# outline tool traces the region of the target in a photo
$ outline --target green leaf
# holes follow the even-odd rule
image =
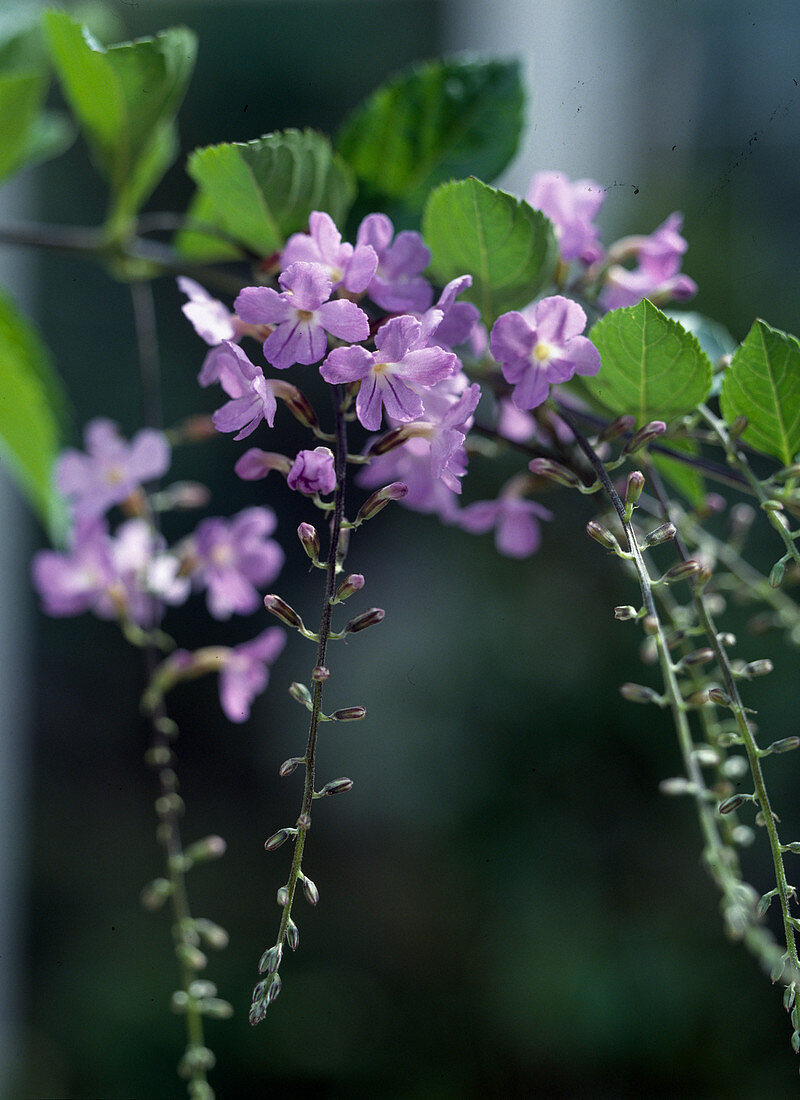
[[[756,320],[746,338],[736,351],[723,379],[720,401],[722,413],[729,423],[741,414],[747,417],[748,425],[743,434],[743,440],[758,451],[776,457],[786,466],[791,464],[800,450],[800,344],[794,336],[773,328],[761,320]]]
[[[454,59],[423,64],[400,74],[378,89],[348,117],[338,136],[337,147],[367,189],[381,196],[397,199],[417,211],[421,210],[431,189],[449,179],[473,175],[492,181],[502,172],[516,152],[522,130],[524,97],[519,62]]]
[[[528,305],[552,277],[557,261],[557,248],[551,224],[541,212],[533,210],[528,204],[504,192],[492,188],[478,180],[471,178],[442,185],[430,195],[423,216],[423,235],[432,255],[431,267],[436,278],[443,283],[466,273],[472,276],[473,286],[461,296],[480,306],[484,325],[490,326],[500,313]]]
[[[269,134],[251,142],[214,145],[196,150],[189,159],[188,170],[203,194],[203,218],[261,256],[279,251],[291,233],[307,229],[308,217],[315,210],[326,211],[338,225],[342,224],[355,196],[355,185],[348,167],[333,150],[327,137],[310,130],[288,130]]]
[[[210,198],[204,191],[198,190],[194,195],[186,212],[188,226],[175,235],[174,246],[186,259],[208,263],[221,261],[243,259],[243,252],[222,237],[210,232],[203,232],[198,226],[219,227],[220,218]]]
[[[47,85],[46,76],[37,71],[0,73],[0,118],[2,122],[2,139],[0,143],[0,180],[6,178],[22,166],[31,143],[31,132],[43,101]]]
[[[166,136],[184,96],[194,63],[197,37],[185,27],[172,28],[152,38],[145,38],[104,49],[87,30],[61,12],[47,11],[43,20],[53,62],[59,76],[65,95],[86,136],[96,164],[108,180],[112,189],[114,215],[134,212],[152,190],[168,164],[167,151],[174,152],[173,139]]]
[[[66,527],[66,515],[63,502],[52,486],[52,468],[65,434],[67,401],[61,383],[51,364],[49,352],[32,327],[20,314],[8,298],[0,293],[0,448],[0,452],[8,468],[55,541],[59,541]]]
[[[612,311],[595,324],[588,335],[601,354],[602,366],[598,376],[583,379],[592,397],[615,415],[634,414],[639,426],[654,418],[667,421],[694,410],[708,395],[712,379],[712,365],[695,337],[675,321],[670,319],[646,298],[636,305]]]

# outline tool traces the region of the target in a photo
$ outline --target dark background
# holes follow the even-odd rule
[[[286,879],[287,849],[265,856],[262,841],[298,814],[300,778],[276,779],[279,762],[304,750],[304,715],[284,689],[314,661],[310,645],[293,636],[247,726],[232,726],[219,712],[216,683],[203,681],[174,693],[186,841],[217,832],[229,843],[226,858],[189,875],[193,911],[228,928],[231,946],[210,961],[207,974],[236,1008],[232,1021],[207,1025],[219,1066],[210,1077],[220,1096],[443,1098],[479,1097],[792,1096],[797,1072],[779,996],[742,948],[725,941],[714,887],[700,866],[701,840],[691,802],[661,797],[657,783],[681,769],[668,716],[621,701],[617,685],[628,678],[657,685],[656,673],[639,665],[637,628],[613,620],[614,605],[637,601],[633,584],[583,531],[591,506],[557,490],[543,501],[557,512],[537,557],[521,563],[499,558],[489,538],[464,535],[397,508],[356,535],[348,564],[368,579],[358,607],[384,606],[386,622],[331,652],[330,708],[363,703],[366,722],[322,731],[320,777],[353,776],[352,793],[317,805],[306,865],[322,896],[315,911],[297,902],[301,949],[283,963],[284,989],[264,1024],[251,1030],[246,1015],[259,956],[277,930],[276,888]],[[183,1045],[183,1022],[166,1007],[175,983],[168,916],[139,909],[139,888],[162,870],[155,839],[154,778],[141,761],[148,737],[136,714],[142,664],[112,625],[85,618],[38,622],[34,668],[33,782],[30,803],[21,1075],[11,1094],[28,1097],[179,1097],[183,1089],[173,1070]],[[634,132],[654,131],[639,152],[640,196],[610,194],[605,236],[650,231],[674,208],[684,209],[690,248],[684,268],[701,285],[694,307],[723,321],[740,340],[758,311],[771,323],[798,331],[796,275],[798,161],[791,141],[753,143],[744,115],[761,90],[746,79],[758,47],[771,56],[745,4],[722,5],[623,5],[630,42],[630,120]],[[449,20],[468,8],[433,2],[300,2],[112,4],[126,37],[185,21],[200,34],[199,60],[180,122],[183,149],[293,125],[334,129],[343,113],[395,70],[456,40]],[[69,387],[79,424],[93,415],[111,416],[130,434],[142,422],[129,291],[76,260],[50,257],[38,264],[41,325]],[[216,490],[208,515],[265,501],[277,510],[288,563],[276,589],[314,623],[321,594],[318,575],[308,576],[292,532],[308,512],[277,478],[253,485],[232,481],[229,468],[242,449],[227,437],[177,457],[174,475],[196,477]],[[163,358],[165,424],[219,403],[194,382],[205,349],[178,312],[181,298],[170,280],[154,285]],[[660,152],[663,97],[650,97],[640,75],[678,58],[658,51],[659,32],[674,49],[689,35],[701,75],[693,143],[675,169]],[[745,611],[733,607],[723,624],[739,634],[738,656],[774,658],[776,674],[747,688],[766,742],[798,731],[795,659],[779,639],[748,636]],[[97,224],[106,200],[79,144],[36,176],[44,220]],[[268,625],[263,616],[219,626],[198,601],[166,621],[183,646],[244,640]],[[795,760],[780,756],[767,769],[786,837],[797,825]],[[179,161],[148,206],[182,210],[192,189]],[[769,23],[779,55],[799,35],[796,9],[776,4]],[[744,862],[759,890],[771,888],[766,844],[762,835]],[[494,494],[498,475],[476,461],[466,493],[474,500]],[[780,133],[797,127],[797,95],[783,69]],[[765,535],[754,556],[766,570],[779,551]],[[773,70],[755,115],[770,118]],[[289,450],[291,432],[278,429],[268,446]],[[588,162],[570,172],[595,175]]]

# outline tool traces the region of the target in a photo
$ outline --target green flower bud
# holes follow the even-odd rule
[[[371,608],[350,620],[346,625],[344,629],[344,633],[356,633],[381,622],[385,616],[385,610],[378,608]]]
[[[365,719],[366,714],[366,709],[362,706],[355,706],[347,708],[343,708],[332,713],[329,717],[335,721],[353,721]]]

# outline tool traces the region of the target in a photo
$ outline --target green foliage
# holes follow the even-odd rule
[[[44,14],[44,25],[52,58],[66,97],[86,136],[95,164],[110,183],[112,202],[108,221],[112,231],[136,213],[166,171],[175,154],[174,119],[183,98],[194,64],[197,38],[187,28],[175,27],[152,38],[145,38],[104,49],[85,29],[62,12],[50,11]]]
[[[461,296],[479,305],[484,323],[489,327],[500,313],[527,305],[553,276],[557,260],[557,247],[551,224],[541,212],[533,210],[527,203],[471,178],[441,185],[430,196],[423,215],[423,234],[432,254],[431,267],[436,278],[443,283],[467,272],[472,276],[473,286]]]
[[[742,439],[755,449],[778,459],[785,465],[791,464],[800,450],[800,344],[794,336],[773,328],[761,320],[756,320],[747,336],[737,350],[724,376],[720,398],[722,412],[729,423],[742,414],[747,417],[748,425],[743,434]]]
[[[421,210],[431,189],[447,180],[472,175],[491,181],[503,171],[517,150],[523,124],[524,95],[518,62],[455,60],[425,63],[400,74],[377,90],[348,117],[338,136],[337,147],[367,190],[378,197],[398,200],[417,212]]]
[[[291,129],[266,135],[251,142],[213,145],[196,150],[189,159],[188,170],[200,189],[189,212],[191,218],[213,225],[258,255],[267,256],[281,249],[290,233],[307,229],[308,217],[313,210],[327,211],[338,225],[343,223],[355,196],[355,186],[349,168],[333,150],[328,139],[316,131]],[[185,232],[179,237],[178,246],[185,255],[216,257],[230,248],[211,237],[194,232]]]
[[[677,321],[670,319],[646,298],[636,305],[612,311],[595,324],[588,335],[602,355],[602,368],[598,376],[583,380],[592,397],[612,413],[634,415],[639,426],[654,418],[667,421],[694,410],[708,395],[712,380],[712,366],[695,336],[687,332]]]
[[[2,398],[0,402],[0,450],[8,468],[55,541],[59,540],[65,528],[63,502],[52,486],[52,467],[66,433],[66,399],[60,380],[52,367],[47,349],[33,329],[7,297],[0,295],[0,362],[2,366]]]

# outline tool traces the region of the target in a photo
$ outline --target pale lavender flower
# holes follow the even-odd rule
[[[457,295],[472,285],[472,276],[464,275],[450,281],[444,288],[435,306],[419,316],[423,332],[426,336],[428,345],[437,345],[451,348],[468,341],[480,318],[480,311],[472,303],[455,301]]]
[[[497,501],[481,501],[468,506],[459,512],[455,521],[466,531],[478,534],[494,529],[496,546],[499,552],[507,556],[518,558],[526,557],[535,552],[540,542],[540,532],[538,519],[551,519],[551,512],[534,501],[509,495],[500,497]]]
[[[253,507],[242,511],[231,519],[210,518],[201,522],[185,547],[185,559],[194,581],[198,586],[206,588],[209,611],[215,618],[226,619],[233,613],[248,614],[256,610],[262,602],[256,587],[270,584],[278,576],[284,561],[284,554],[278,543],[268,537],[276,528],[276,517],[270,508]]]
[[[342,242],[341,235],[331,217],[326,212],[311,212],[309,220],[310,234],[298,233],[291,236],[284,247],[281,262],[284,269],[297,262],[320,264],[325,269],[333,288],[343,287],[349,293],[360,294],[365,291],[375,273],[378,263],[378,257],[368,242],[358,242],[355,248],[350,244]]]
[[[67,497],[76,518],[89,518],[101,516],[113,505],[121,502],[130,496],[145,482],[158,478],[168,469],[170,462],[170,448],[165,436],[160,432],[150,429],[140,430],[128,444],[121,436],[116,425],[110,420],[98,418],[87,423],[84,433],[86,454],[73,449],[65,450],[57,461],[55,479],[59,491]]]
[[[430,306],[433,295],[432,287],[421,273],[430,265],[431,255],[419,233],[412,231],[402,231],[395,236],[392,222],[384,213],[369,214],[362,220],[357,233],[358,245],[371,245],[378,257],[377,269],[367,288],[368,294],[376,304],[389,312],[403,313],[407,312],[422,313]]]
[[[216,350],[217,380],[232,399],[213,414],[214,425],[220,432],[237,432],[233,439],[240,440],[251,434],[263,420],[272,428],[277,407],[277,402],[270,380],[266,379],[260,367],[252,363],[241,348],[230,341],[223,341]]]
[[[337,485],[333,452],[327,447],[319,446],[312,450],[300,450],[287,476],[287,482],[290,488],[308,495],[332,493]]]
[[[607,310],[633,305],[645,297],[661,303],[669,299],[684,300],[697,293],[697,284],[688,276],[680,272],[682,257],[689,246],[680,233],[683,215],[675,211],[649,236],[631,236],[620,241],[611,249],[610,258],[621,258],[635,257],[638,266],[631,271],[618,263],[611,264],[605,276],[605,285],[600,296],[600,304]]]
[[[268,362],[277,369],[286,369],[296,364],[308,365],[318,361],[326,354],[328,334],[342,340],[353,341],[365,340],[369,335],[369,318],[354,302],[343,298],[330,301],[331,281],[321,264],[297,262],[289,265],[279,278],[282,294],[269,287],[246,287],[235,300],[235,309],[247,323],[276,325],[264,343],[264,354]]]
[[[437,346],[429,347],[419,346],[425,340],[420,322],[408,315],[389,319],[375,335],[376,352],[372,353],[359,346],[337,348],[330,353],[320,369],[323,378],[332,384],[361,380],[361,385],[356,401],[356,411],[361,424],[370,431],[379,430],[383,407],[387,415],[402,422],[417,420],[424,411],[418,389],[429,387],[454,373],[459,363],[455,355]]]
[[[35,554],[32,564],[33,583],[41,598],[44,612],[53,616],[70,616],[92,609],[102,618],[116,617],[118,610],[109,606],[104,594],[113,586],[116,579],[110,551],[110,542],[107,525],[103,519],[79,519],[72,533],[68,552],[42,550]]]
[[[553,296],[542,300],[522,312],[512,311],[499,317],[491,330],[491,352],[500,365],[505,379],[514,386],[512,399],[517,408],[525,410],[535,408],[547,399],[550,384],[568,381],[574,374],[595,375],[601,366],[599,353],[589,340],[581,335],[586,325],[586,314],[577,303],[562,296]]]
[[[364,488],[378,487],[394,481],[403,482],[407,487],[407,493],[399,503],[418,512],[436,514],[444,522],[453,522],[458,514],[458,498],[455,492],[447,487],[443,480],[432,473],[430,442],[424,438],[412,437],[401,446],[385,454],[374,457],[358,476],[358,484]]]
[[[272,626],[255,638],[231,649],[220,667],[219,687],[221,706],[230,721],[238,723],[246,721],[249,716],[252,702],[267,686],[269,679],[269,668],[279,656],[285,646],[286,638],[285,632],[279,627]]]
[[[199,283],[185,276],[178,276],[177,281],[179,288],[190,299],[180,307],[182,311],[194,328],[196,332],[208,345],[213,346],[225,340],[238,340],[241,334],[242,328],[239,318],[218,300],[212,297]]]
[[[594,263],[601,258],[603,251],[599,243],[599,231],[592,223],[603,205],[605,194],[600,185],[593,180],[584,179],[573,182],[563,173],[555,171],[543,171],[535,174],[525,197],[528,204],[544,213],[553,224],[560,254],[564,261],[579,260],[586,264]]]

